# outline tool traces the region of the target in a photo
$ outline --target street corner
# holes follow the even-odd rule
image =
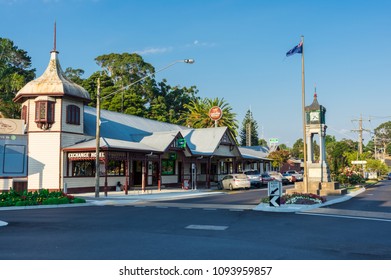
[[[5,226],[9,225],[8,224],[8,223],[0,220],[0,227]]]

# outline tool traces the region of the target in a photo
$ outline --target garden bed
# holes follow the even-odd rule
[[[12,189],[8,192],[0,193],[0,207],[24,206],[47,205],[69,204],[84,203],[86,202],[85,199],[79,198],[75,198],[74,196],[66,194],[60,191],[55,191],[51,192],[45,189],[37,191],[31,192],[24,191],[22,192],[18,192]]]

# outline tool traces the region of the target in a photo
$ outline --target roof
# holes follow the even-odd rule
[[[67,96],[81,99],[85,101],[89,101],[90,97],[89,93],[82,87],[71,81],[67,79],[61,68],[60,63],[58,57],[58,52],[54,50],[51,53],[51,57],[48,65],[44,73],[38,78],[26,84],[23,88],[19,90],[14,99],[15,102],[19,100],[24,97],[34,97],[42,95],[47,96]]]
[[[188,149],[185,149],[185,153],[199,155],[239,156],[240,152],[233,139],[228,132],[228,127],[223,127],[194,129],[178,125],[157,121],[135,116],[105,110],[101,110],[101,123],[100,127],[101,143],[101,147],[135,150],[146,150],[160,152],[165,152],[172,144],[176,139],[185,138]],[[96,109],[88,106],[84,106],[84,134],[93,138],[96,134]],[[65,150],[84,149],[92,149],[96,145],[95,140],[89,140],[66,148]],[[220,144],[230,146],[232,149],[226,149],[220,148]],[[104,140],[109,144],[104,146]]]
[[[115,149],[125,149],[138,150],[147,152],[154,151],[159,152],[159,150],[154,148],[154,147],[149,146],[142,143],[126,141],[115,139],[108,138],[104,137],[100,137],[100,148]],[[95,149],[96,147],[96,143],[95,139],[91,139],[83,142],[78,143],[69,147],[64,148],[64,150],[82,150]]]
[[[143,138],[151,135],[156,132],[163,132],[168,133],[174,131],[179,132],[177,131],[188,129],[186,127],[168,123],[148,119],[132,115],[109,111],[105,110],[101,110],[100,115],[101,122],[100,131],[101,136],[110,138],[128,141],[140,142]],[[88,106],[84,106],[84,135],[95,136],[96,134],[96,108]]]
[[[194,153],[206,155],[212,155],[216,149],[226,131],[226,127],[219,127],[215,128],[194,129],[190,130],[188,129],[181,132],[185,138],[187,143],[189,147]]]
[[[243,158],[248,159],[255,159],[260,160],[258,159],[267,160],[271,160],[267,158],[268,154],[267,148],[266,150],[265,147],[259,146],[242,146],[244,147],[239,147],[239,149],[241,153]]]

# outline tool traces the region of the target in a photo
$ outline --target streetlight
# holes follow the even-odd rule
[[[98,78],[97,85],[97,92],[96,115],[96,149],[95,170],[95,197],[99,197],[100,177],[100,163],[99,159],[100,147],[100,100],[105,99],[119,92],[123,91],[136,84],[157,73],[167,69],[178,63],[194,64],[195,60],[193,59],[184,59],[182,60],[177,60],[162,68],[145,76],[134,82],[133,82],[126,86],[114,92],[107,95],[102,98],[100,96],[100,78]],[[105,196],[107,196],[107,189],[105,189]]]

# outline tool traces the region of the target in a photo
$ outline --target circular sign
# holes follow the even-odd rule
[[[212,120],[216,121],[220,119],[221,119],[223,113],[220,107],[216,106],[213,106],[209,111],[209,116]]]

